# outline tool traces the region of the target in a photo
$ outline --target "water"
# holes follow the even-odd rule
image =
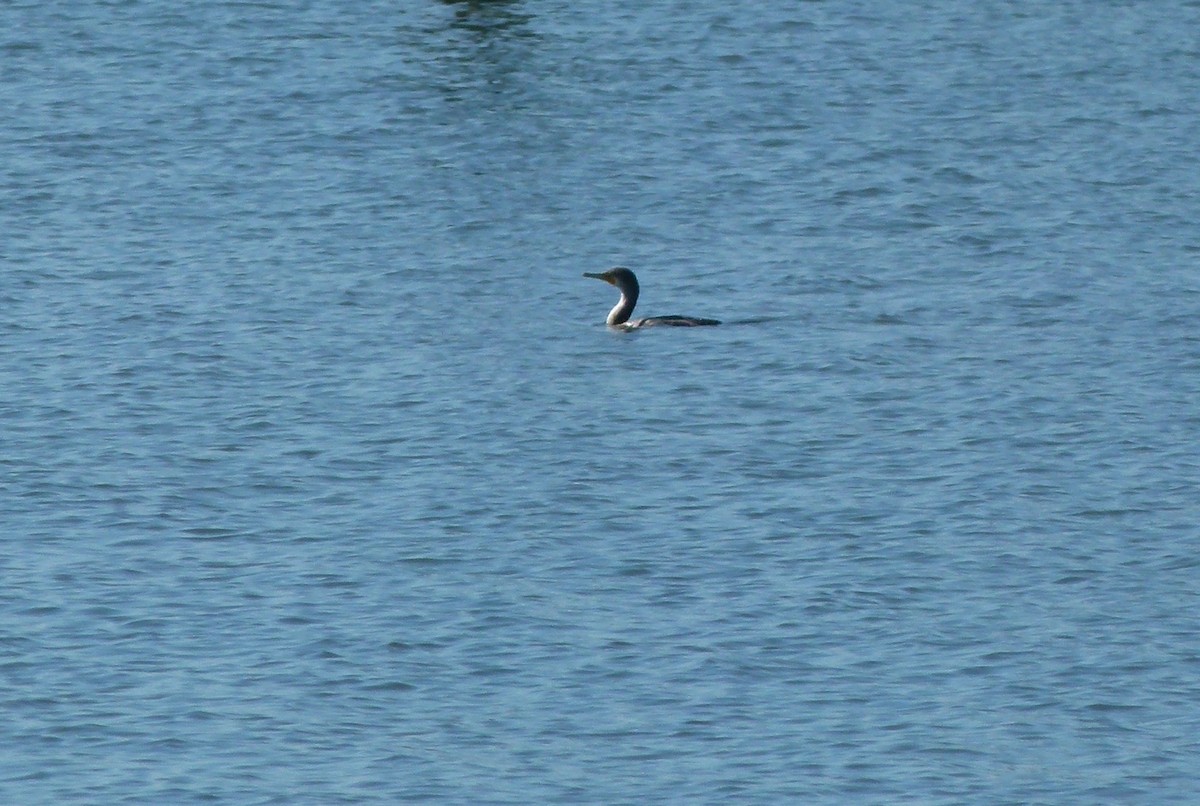
[[[531,803],[1194,803],[1200,796],[1200,573],[1200,371],[1198,3],[669,3],[559,2],[145,3],[10,3],[0,10],[0,254],[1,258],[0,431],[0,799],[7,803]],[[641,273],[640,313],[723,318],[723,327],[612,334],[601,323],[616,294],[581,274],[624,263]]]

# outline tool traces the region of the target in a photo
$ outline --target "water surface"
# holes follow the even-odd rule
[[[0,517],[7,547],[0,555],[0,793],[6,803],[664,802],[1191,803],[1199,796],[1200,585],[1198,255],[1200,5],[1064,3],[1047,10],[1006,3],[625,4],[542,2],[10,4],[0,11],[0,258]],[[722,327],[613,334],[602,324],[616,294],[579,274],[618,264],[640,272],[639,313],[722,318]]]

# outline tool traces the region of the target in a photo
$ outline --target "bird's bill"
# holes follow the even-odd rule
[[[608,273],[592,273],[587,272],[583,273],[584,278],[585,277],[597,279],[607,282],[611,284],[612,281]]]

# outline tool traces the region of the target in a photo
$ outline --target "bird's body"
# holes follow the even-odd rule
[[[618,267],[602,273],[584,273],[584,276],[601,280],[615,286],[621,293],[621,299],[608,315],[606,322],[609,326],[626,330],[654,326],[708,326],[721,324],[718,320],[674,315],[653,317],[631,320],[630,317],[638,299],[640,288],[636,275],[628,268]]]

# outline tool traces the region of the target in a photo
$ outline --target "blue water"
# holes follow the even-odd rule
[[[126,2],[5,3],[0,19],[0,693],[0,801],[7,803],[1194,803],[1200,801],[1200,159],[1200,4],[1193,2],[653,3],[579,2]],[[616,292],[580,273],[630,265],[643,281],[638,312],[722,318],[723,327],[612,333],[602,323]]]

